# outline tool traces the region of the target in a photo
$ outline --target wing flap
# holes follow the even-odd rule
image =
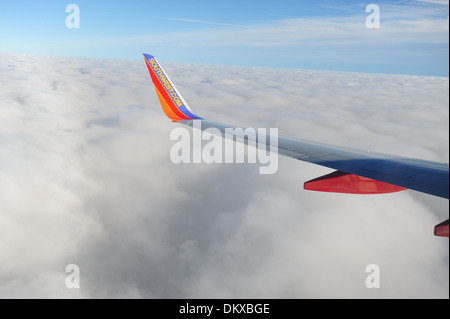
[[[444,237],[449,237],[449,220],[447,220],[435,226],[434,234],[437,236]]]
[[[332,173],[309,181],[304,183],[304,189],[307,190],[338,193],[357,194],[381,194],[397,192],[405,190],[405,188],[360,176],[339,171],[336,171]]]

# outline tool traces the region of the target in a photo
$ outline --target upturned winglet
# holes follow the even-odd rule
[[[193,114],[190,108],[177,89],[154,56],[147,54],[143,54],[153,83],[158,97],[164,112],[171,120],[175,122],[183,120],[196,119],[201,119],[201,118]]]

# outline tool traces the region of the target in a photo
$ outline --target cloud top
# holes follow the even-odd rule
[[[303,181],[328,173],[327,169],[281,157],[278,173],[272,176],[258,175],[258,165],[175,165],[170,162],[170,132],[175,126],[163,114],[152,86],[144,62],[0,54],[0,229],[0,251],[3,257],[0,267],[0,297],[46,297],[227,298],[448,298],[448,241],[432,237],[433,226],[448,217],[448,201],[411,192],[377,196],[354,196],[305,192],[300,188]],[[253,127],[277,127],[283,135],[448,163],[448,78],[237,67],[162,62],[165,69],[196,113],[210,120]],[[365,266],[374,263],[381,268],[381,289],[365,288]],[[81,289],[67,289],[65,267],[69,264],[79,264]]]

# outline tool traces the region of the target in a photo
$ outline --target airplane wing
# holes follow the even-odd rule
[[[374,194],[395,192],[409,189],[444,198],[449,199],[449,168],[447,164],[358,150],[291,138],[278,136],[277,150],[279,154],[296,159],[331,168],[336,170],[335,172],[304,183],[304,189],[327,192],[361,194]],[[158,97],[164,112],[172,121],[190,126],[194,126],[195,121],[201,121],[201,130],[213,128],[217,129],[225,136],[227,128],[236,129],[236,126],[222,124],[204,119],[195,115],[154,56],[144,54],[145,61],[147,66]],[[435,226],[435,236],[449,237],[449,220]],[[245,139],[248,144],[249,136]]]

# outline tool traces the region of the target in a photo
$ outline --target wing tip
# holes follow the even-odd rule
[[[154,56],[149,54],[143,53],[144,58],[161,105],[165,114],[174,122],[177,122],[181,120],[198,119],[202,119],[191,112],[189,107],[177,89]]]

